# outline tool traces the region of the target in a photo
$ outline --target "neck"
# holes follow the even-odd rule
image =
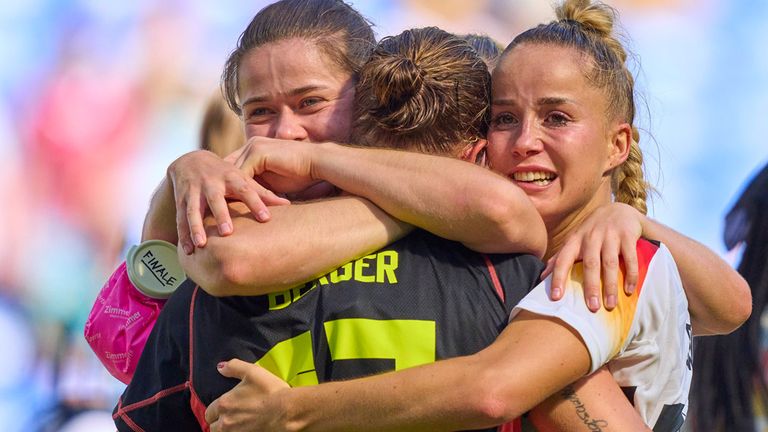
[[[560,250],[571,233],[578,229],[585,220],[598,208],[611,203],[611,194],[609,189],[607,192],[598,192],[588,204],[562,218],[551,221],[545,221],[548,234],[548,248],[544,257],[545,262]]]

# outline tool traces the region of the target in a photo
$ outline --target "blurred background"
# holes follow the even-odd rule
[[[0,219],[0,341],[7,351],[0,356],[0,431],[114,431],[109,415],[123,386],[103,370],[84,342],[81,331],[96,294],[131,244],[137,243],[149,197],[171,161],[198,145],[198,129],[206,99],[217,89],[221,66],[251,17],[268,1],[140,0],[116,3],[97,0],[0,0],[0,202],[6,203]],[[613,0],[640,61],[639,82],[647,106],[640,121],[648,174],[661,194],[650,206],[653,217],[706,244],[734,263],[739,252],[726,252],[721,242],[722,218],[745,183],[768,159],[762,112],[768,100],[768,2],[760,0]],[[436,25],[458,33],[487,33],[504,44],[521,31],[553,16],[548,0],[356,0],[353,4],[375,23],[379,38],[413,26]]]

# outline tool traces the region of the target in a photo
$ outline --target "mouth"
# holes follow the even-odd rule
[[[511,178],[516,182],[540,186],[547,186],[558,177],[554,172],[540,171],[519,171],[511,174]]]

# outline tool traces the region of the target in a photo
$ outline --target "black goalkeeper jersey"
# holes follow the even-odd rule
[[[216,364],[234,358],[258,363],[293,386],[308,385],[402,369],[442,359],[475,353],[493,342],[507,323],[510,311],[537,283],[543,264],[534,256],[517,254],[484,255],[471,251],[462,245],[422,231],[416,231],[384,249],[346,264],[314,281],[283,292],[261,296],[214,298],[190,281],[185,282],[167,302],[149,338],[132,380],[120,399],[113,416],[120,431],[207,430],[204,418],[205,407],[239,382],[219,375]]]

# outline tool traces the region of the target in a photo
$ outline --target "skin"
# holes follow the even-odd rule
[[[578,201],[578,197],[575,191],[579,191],[569,186],[578,179],[571,180],[569,175],[563,175],[563,179],[568,180],[562,185],[558,186],[559,190],[557,196],[564,196],[564,206],[573,205],[574,200]],[[615,164],[615,151],[609,146],[604,146],[609,148],[603,150],[607,150],[609,155],[614,157],[607,166],[600,166],[603,171],[600,182],[595,180],[593,183],[586,182],[588,184],[583,185],[585,190],[595,189],[596,186],[598,192],[602,190],[605,181],[603,178],[605,172],[610,170]],[[569,219],[565,218],[554,225],[565,227],[573,226],[580,218],[576,215]],[[556,158],[565,156],[555,154],[556,157],[551,158],[550,162],[552,162],[552,168],[558,168],[555,163],[556,161],[558,166],[561,162]],[[532,151],[534,155],[536,152],[535,148],[532,150],[520,150],[521,154],[526,154]],[[595,130],[582,132],[585,133],[589,133],[597,136],[599,135]],[[604,135],[608,137],[612,136],[610,131],[602,131]],[[628,132],[625,130],[624,132],[620,132],[615,134],[617,136],[622,134],[627,137]],[[610,202],[610,189],[608,189],[607,198],[607,202]],[[598,265],[597,271],[599,281],[600,267]],[[547,166],[537,167],[540,168],[551,168]],[[550,133],[554,134],[558,133],[550,131]],[[618,159],[622,159],[620,155]],[[556,183],[559,179],[552,183]],[[586,203],[590,203],[588,199]],[[560,232],[568,230],[564,229]],[[567,160],[563,161],[567,163]],[[491,158],[492,162],[493,158]],[[581,220],[583,220],[582,216]]]
[[[243,119],[249,144],[226,162],[207,152],[194,152],[176,160],[168,170],[176,193],[179,242],[185,244],[184,234],[193,239],[206,229],[200,217],[201,203],[208,202],[216,222],[208,224],[208,234],[203,241],[197,239],[197,253],[189,254],[194,248],[191,242],[182,247],[181,262],[188,274],[213,295],[255,295],[295,286],[330,270],[340,262],[355,258],[385,246],[415,226],[463,243],[468,247],[481,252],[517,251],[543,256],[546,235],[543,223],[524,193],[505,179],[480,167],[447,158],[384,150],[361,151],[336,145],[322,144],[330,164],[326,170],[333,175],[323,179],[288,180],[272,172],[237,169],[231,162],[237,159],[248,159],[250,150],[260,137],[281,138],[274,156],[289,160],[293,148],[320,149],[318,141],[345,140],[350,128],[350,105],[354,96],[349,73],[343,72],[322,56],[313,43],[298,39],[290,39],[259,46],[245,56],[240,68],[240,98],[243,102]],[[252,177],[258,177],[280,192],[295,192],[324,179],[350,193],[369,199],[368,203],[356,197],[339,197],[332,203],[309,203],[282,208],[272,206],[272,212],[282,217],[260,226],[257,206],[247,204],[259,199],[254,193],[242,203],[253,213],[248,216],[241,204],[227,204],[223,198],[244,191],[257,191]],[[382,184],[380,178],[391,177],[424,190],[447,172],[452,172],[429,197],[400,193],[397,184]],[[349,168],[362,157],[369,161],[366,178],[360,177]],[[482,141],[477,145],[463,147],[460,153],[470,159],[484,146]],[[299,239],[305,246],[300,253],[294,246]],[[316,220],[325,220],[322,231],[316,228]],[[232,220],[230,212],[244,217]],[[288,57],[283,54],[288,51],[298,54]],[[386,217],[383,209],[398,219]],[[370,165],[383,162],[378,169]],[[261,285],[251,283],[257,277]],[[176,229],[168,224],[166,230]]]
[[[212,404],[205,415],[213,430],[238,430],[242,427],[275,430],[355,430],[361,427],[389,430],[459,429],[485,427],[511,420],[545,400],[548,396],[586,373],[589,367],[589,355],[579,337],[556,319],[523,313],[513,321],[492,346],[475,355],[367,379],[325,384],[309,389],[290,389],[265,371],[239,363],[221,365],[223,374],[245,379],[233,391]],[[501,91],[494,86],[494,111],[489,156],[500,163],[493,167],[508,175],[535,165],[537,170],[547,169],[558,174],[557,179],[544,187],[521,184],[527,193],[537,195],[533,201],[553,230],[552,237],[570,229],[595,209],[611,201],[609,172],[626,158],[631,131],[628,124],[604,119],[606,102],[601,92],[588,85],[581,70],[581,56],[569,49],[545,49],[521,46],[510,54],[499,66],[502,71],[513,67],[517,72]],[[553,404],[540,410],[547,415],[569,410],[567,404]],[[621,416],[633,429],[643,428],[636,415]],[[579,103],[540,105],[542,99],[574,100]],[[525,355],[509,356],[516,346],[526,346]],[[581,110],[566,122],[558,116],[573,112],[577,107]],[[461,397],[455,397],[455,388],[462,388]],[[364,407],[378,406],[375,414]],[[435,395],[425,401],[423,394]],[[584,155],[592,158],[584,164]],[[550,342],[543,347],[539,340]],[[590,385],[600,387],[597,380]],[[323,406],[320,412],[311,409]]]

